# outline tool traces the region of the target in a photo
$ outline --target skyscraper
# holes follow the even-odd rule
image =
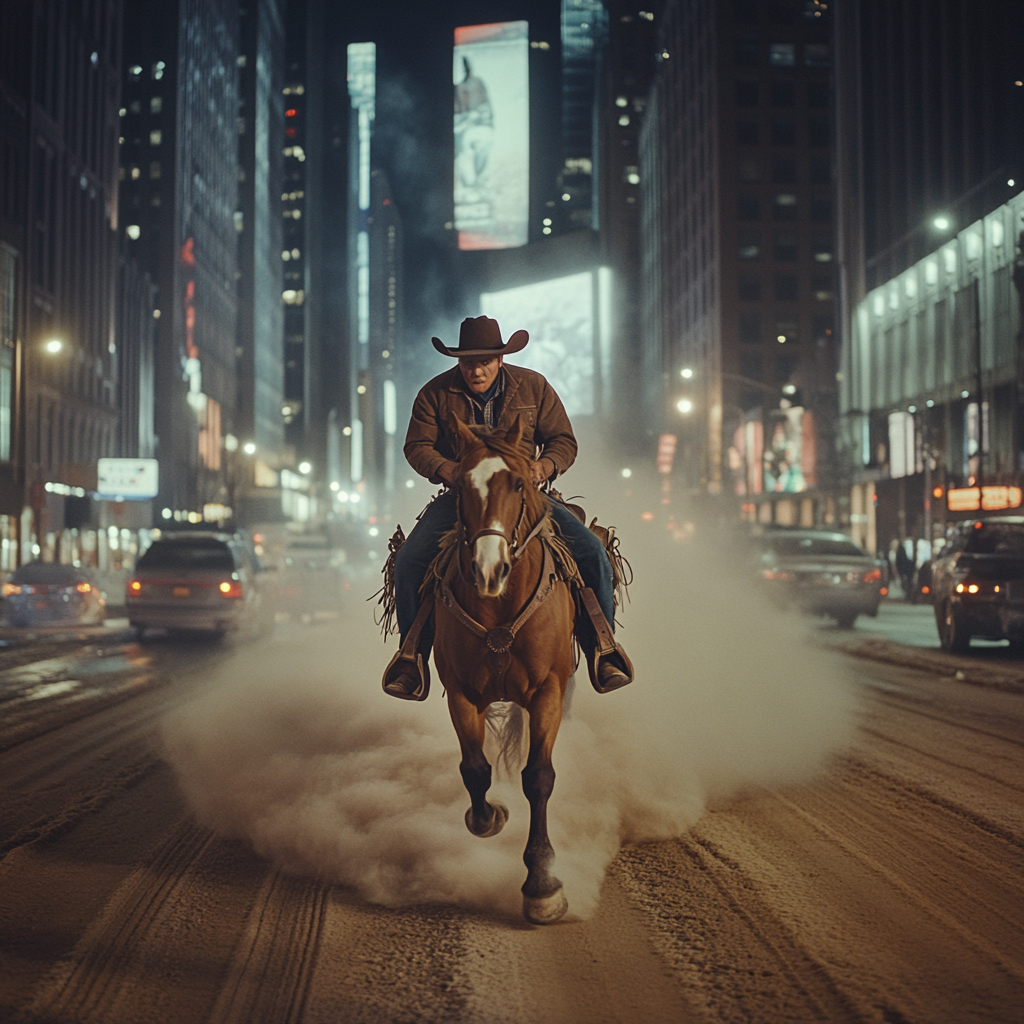
[[[120,227],[131,244],[131,253],[157,284],[159,309],[155,342],[156,454],[160,464],[159,506],[165,519],[202,515],[203,505],[226,499],[222,439],[233,423],[237,393],[236,342],[238,227],[245,226],[238,205],[238,10],[234,0],[129,0],[125,8]]]
[[[117,158],[121,4],[67,5],[30,2],[0,5],[0,449],[0,568],[41,555],[61,557],[59,534],[94,522],[96,512],[85,492],[95,489],[97,458],[119,454],[115,290],[118,262]]]
[[[240,7],[241,33],[239,62],[238,169],[238,303],[237,334],[238,402],[233,431],[240,440],[254,443],[258,454],[269,467],[278,468],[284,443],[282,408],[284,380],[283,246],[282,237],[282,178],[284,126],[284,31],[279,0],[249,0]]]
[[[644,229],[642,323],[650,353],[645,388],[660,397],[664,429],[679,435],[680,473],[688,486],[714,494],[734,494],[747,515],[780,522],[832,521],[834,509],[820,475],[831,446],[829,431],[835,408],[834,257],[832,200],[831,53],[829,7],[811,0],[773,2],[670,0],[659,31],[659,65],[641,132],[640,178]]]

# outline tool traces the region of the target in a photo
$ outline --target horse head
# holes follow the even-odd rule
[[[455,424],[462,446],[462,456],[454,483],[458,494],[462,550],[461,557],[469,559],[468,571],[481,597],[499,597],[504,593],[517,551],[517,535],[525,520],[533,524],[543,512],[542,500],[532,482],[530,464],[521,451],[522,425],[518,417],[508,430],[471,429],[459,420]]]

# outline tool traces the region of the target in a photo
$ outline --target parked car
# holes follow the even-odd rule
[[[768,587],[770,595],[782,606],[796,607],[806,613],[832,617],[841,628],[852,628],[858,615],[876,616],[881,598],[882,569],[878,562],[859,547],[844,533],[827,530],[776,528],[765,530],[757,539],[759,575]]]
[[[221,635],[231,632],[265,632],[273,627],[274,605],[272,594],[264,579],[266,572],[249,541],[240,534],[191,531],[186,533],[163,533],[139,559],[126,587],[126,602],[129,621],[140,633],[148,628],[206,631]]]
[[[102,594],[86,572],[71,565],[34,561],[17,568],[2,588],[5,619],[11,626],[36,627],[66,624],[99,625],[104,623],[106,602]]]
[[[943,649],[952,653],[965,653],[973,637],[988,639],[1007,638],[1014,647],[1024,650],[1024,517],[1005,516],[966,521],[958,524],[934,562],[932,570],[932,593],[940,642]]]

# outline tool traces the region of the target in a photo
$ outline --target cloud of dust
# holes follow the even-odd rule
[[[483,841],[469,834],[462,819],[469,802],[458,771],[459,750],[435,672],[426,704],[401,703],[381,693],[380,678],[394,645],[382,646],[368,604],[353,603],[342,622],[324,626],[283,626],[272,641],[241,651],[199,697],[164,720],[163,748],[198,819],[221,834],[247,839],[258,853],[289,872],[311,874],[353,887],[367,899],[389,905],[440,902],[518,915],[529,810],[518,780],[497,780],[490,793],[511,808],[511,819],[501,835]],[[623,843],[677,837],[697,821],[711,800],[719,804],[758,786],[781,786],[810,781],[850,737],[855,700],[840,665],[806,643],[807,625],[771,610],[699,528],[689,543],[672,540],[663,523],[641,521],[642,495],[658,510],[657,481],[635,482],[629,495],[618,469],[588,474],[600,486],[565,485],[592,495],[587,511],[616,526],[636,577],[618,635],[636,664],[635,684],[604,697],[592,692],[582,665],[572,703],[555,747],[556,787],[549,806],[550,833],[572,913],[583,918],[594,911],[605,870]]]

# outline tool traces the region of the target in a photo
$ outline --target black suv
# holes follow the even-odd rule
[[[1024,653],[1024,517],[1003,516],[960,522],[933,564],[932,591],[937,625],[942,649],[952,653],[967,652],[972,637],[987,639],[1009,639],[1011,645]]]

